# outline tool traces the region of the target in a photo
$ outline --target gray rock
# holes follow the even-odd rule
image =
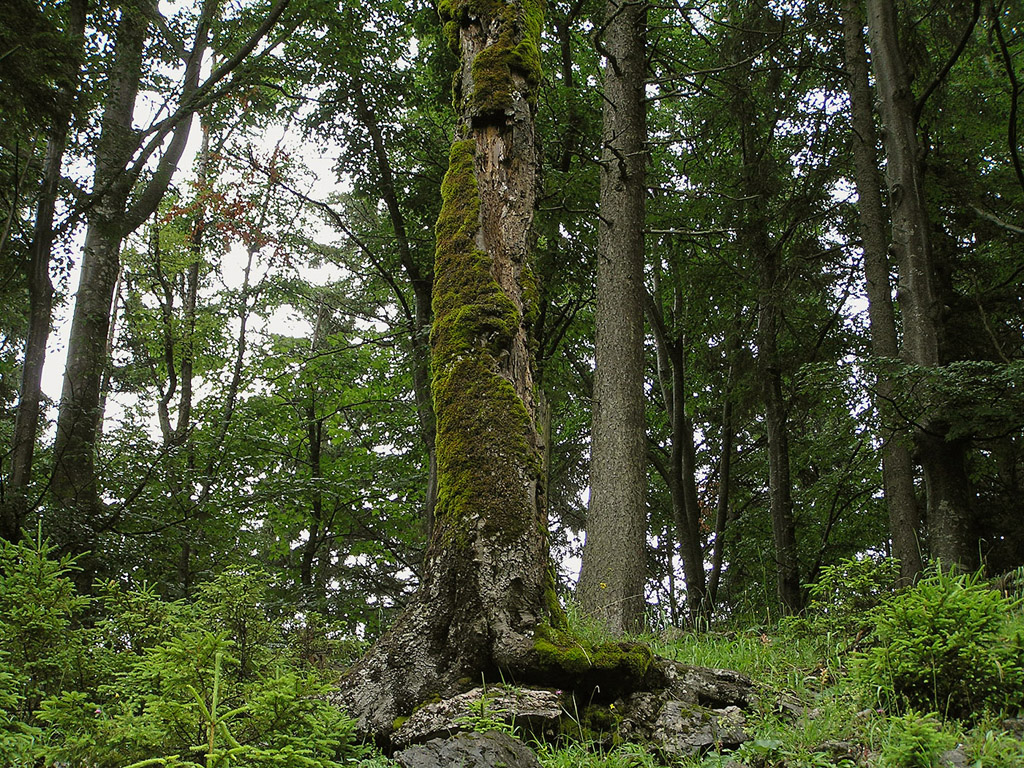
[[[622,706],[623,718],[619,726],[619,738],[648,744],[669,758],[674,759],[696,756],[715,748],[734,749],[748,739],[745,729],[746,719],[742,710],[737,706],[710,708],[691,701],[680,701],[661,694],[644,692],[635,694],[627,699]]]
[[[753,708],[757,702],[754,683],[743,674],[730,670],[692,666],[655,656],[651,671],[656,683],[651,689],[663,689],[667,696],[676,700],[689,702],[713,709],[734,706],[744,709]]]
[[[1018,739],[1024,740],[1024,717],[1004,719],[1001,723],[1001,727],[1006,731]]]
[[[486,689],[477,688],[454,697],[422,706],[392,734],[391,741],[394,749],[403,749],[409,746],[479,728],[480,724],[489,720],[516,727],[539,736],[556,733],[563,711],[558,693],[549,689],[509,688],[502,686],[490,686]]]
[[[963,748],[958,746],[954,749],[945,752],[940,759],[940,764],[946,768],[967,768],[969,760]]]
[[[504,733],[494,731],[485,733],[464,733],[445,739],[435,739],[423,744],[411,747],[395,754],[394,759],[404,768],[542,768],[536,754],[521,742]]]

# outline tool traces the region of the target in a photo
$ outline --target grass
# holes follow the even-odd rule
[[[1003,729],[1007,713],[988,713],[976,718],[972,724],[909,710],[883,711],[874,696],[848,672],[854,655],[867,641],[845,635],[842,626],[823,626],[812,618],[769,626],[721,628],[699,631],[671,631],[634,639],[647,643],[656,654],[687,664],[735,670],[751,677],[760,688],[760,710],[748,715],[749,741],[735,752],[715,752],[671,763],[640,746],[625,743],[609,750],[583,740],[532,744],[544,768],[750,768],[933,768],[948,749],[956,749],[967,768],[1024,768],[1024,741]],[[1009,638],[1024,630],[1024,612],[1019,593],[1007,595],[1005,633]],[[596,643],[607,640],[600,628],[582,620],[570,605],[568,614],[575,631]],[[362,768],[385,768],[389,763],[366,763]]]

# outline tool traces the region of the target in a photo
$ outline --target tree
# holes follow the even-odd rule
[[[129,0],[121,6],[99,140],[96,148],[91,205],[72,324],[54,451],[53,496],[64,512],[58,524],[69,529],[58,532],[61,544],[79,552],[96,548],[95,534],[111,523],[102,517],[95,463],[95,444],[102,417],[101,384],[106,363],[112,299],[120,267],[119,253],[123,240],[151,215],[165,194],[187,142],[194,113],[225,89],[223,81],[252,53],[277,22],[290,0],[277,0],[257,28],[201,82],[201,70],[220,5],[212,0],[203,1],[196,18],[192,48],[185,51],[164,20],[147,5]],[[143,82],[145,49],[150,25],[154,20],[183,68],[180,89],[174,111],[145,132],[133,129],[137,97]],[[166,139],[166,147],[148,178],[145,165]]]
[[[646,468],[644,401],[644,293],[645,159],[646,7],[638,2],[610,0],[606,4],[601,50],[606,59],[604,70],[604,122],[602,132],[600,219],[598,230],[596,331],[589,506],[578,594],[582,608],[616,634],[638,631],[642,627],[645,605],[647,515],[645,502]]]
[[[917,109],[904,56],[897,34],[897,17],[893,0],[868,0],[868,27],[883,126],[892,231],[892,247],[898,266],[900,307],[903,326],[903,357],[906,362],[923,366],[939,366],[948,361],[948,346],[943,319],[943,305],[927,210],[917,130]],[[930,553],[949,566],[977,567],[978,554],[972,544],[972,490],[966,467],[966,440],[949,435],[948,417],[940,404],[925,414],[914,434],[914,444],[923,470],[927,499],[927,517]]]
[[[876,154],[877,141],[863,32],[863,20],[859,4],[853,0],[843,0],[841,12],[844,40],[844,58],[848,84],[851,115],[851,140],[854,165],[854,180],[858,195],[858,204],[873,354],[877,358],[895,360],[900,352],[890,278],[889,243],[886,234],[888,223],[881,196],[881,181]],[[893,405],[896,383],[887,371],[878,375],[876,404],[882,427],[882,465],[885,498],[889,516],[893,555],[900,561],[901,581],[911,583],[922,571],[922,543],[919,539],[920,515],[915,494],[913,459]]]
[[[498,2],[448,0],[440,5],[448,43],[460,57],[454,92],[461,120],[442,188],[442,206],[436,229],[432,335],[433,395],[437,420],[438,494],[435,524],[420,590],[390,631],[367,653],[342,682],[339,699],[367,733],[387,734],[396,719],[430,696],[457,690],[460,681],[527,670],[534,654],[534,634],[548,616],[551,591],[539,439],[536,429],[529,327],[535,319],[537,290],[531,263],[531,228],[537,184],[537,146],[533,123],[540,77],[539,46],[544,6],[537,0]]]
[[[28,326],[26,334],[17,412],[11,449],[11,466],[8,482],[10,497],[0,504],[0,536],[12,542],[19,540],[27,508],[26,491],[31,482],[42,395],[41,381],[51,323],[53,296],[53,287],[50,276],[51,258],[54,236],[54,220],[62,169],[78,84],[86,21],[86,8],[83,0],[76,0],[69,5],[67,37],[71,44],[69,54],[58,71],[62,86],[57,92],[47,138],[42,171],[35,207],[35,213],[26,272],[29,299]]]

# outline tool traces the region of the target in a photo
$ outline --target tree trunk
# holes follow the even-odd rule
[[[147,19],[130,4],[122,8],[97,153],[93,187],[99,198],[93,210],[86,233],[79,285],[74,310],[54,448],[54,472],[51,489],[59,505],[69,511],[76,522],[72,537],[59,536],[61,543],[81,552],[93,546],[91,532],[86,530],[98,514],[99,502],[94,463],[94,446],[99,419],[100,389],[114,288],[119,270],[119,249],[125,233],[122,221],[131,188],[131,179],[124,171],[136,146],[131,125],[142,72],[142,56],[148,25]]]
[[[686,398],[685,375],[685,346],[680,340],[668,338],[669,332],[660,307],[648,295],[645,306],[656,343],[660,387],[664,406],[670,422],[670,449],[667,463],[656,454],[653,460],[656,469],[663,478],[669,491],[672,511],[686,583],[688,614],[691,622],[709,616],[703,548],[700,532],[700,510],[696,479],[696,454],[693,434],[694,426],[685,409]],[[678,290],[674,299],[677,313],[681,302]]]
[[[598,247],[595,365],[590,473],[590,496],[581,573],[577,591],[583,609],[617,635],[640,630],[644,617],[646,569],[645,451],[643,301],[646,124],[644,108],[646,5],[630,1],[610,0],[606,4],[604,102]]]
[[[760,162],[766,150],[758,145],[771,139],[756,136],[752,114],[746,114],[751,108],[749,102],[741,97],[741,145],[743,157],[742,181],[744,193],[750,200],[740,235],[756,264],[758,284],[756,344],[762,399],[765,409],[765,429],[767,441],[769,507],[775,552],[777,591],[782,609],[788,613],[797,613],[802,606],[798,556],[793,510],[788,433],[788,414],[782,387],[781,361],[778,345],[783,300],[782,253],[770,240],[766,218],[768,190]]]
[[[49,274],[54,234],[53,227],[58,189],[70,125],[75,94],[70,91],[60,93],[57,112],[47,142],[41,183],[38,195],[28,267],[29,322],[11,453],[11,468],[9,482],[11,498],[0,506],[0,536],[12,542],[19,541],[27,507],[25,493],[31,481],[42,396],[42,376],[52,319],[53,288]],[[81,50],[86,22],[86,3],[82,0],[74,0],[69,7],[68,33],[76,42],[75,50]],[[74,61],[75,73],[70,82],[77,84],[79,77],[79,61]]]
[[[899,269],[898,297],[903,325],[903,357],[906,362],[923,366],[943,365],[943,325],[923,185],[923,177],[916,131],[915,108],[909,76],[897,36],[897,18],[893,0],[867,0],[868,25],[882,121],[892,226],[892,247]],[[926,411],[913,438],[924,473],[930,554],[948,567],[976,568],[978,554],[971,540],[971,493],[965,465],[966,444],[962,441],[947,441],[948,424],[943,420],[940,403]]]
[[[337,701],[357,718],[360,731],[379,735],[391,732],[395,720],[432,695],[451,693],[482,678],[494,680],[526,670],[534,656],[534,634],[549,612],[550,578],[532,370],[527,331],[535,315],[536,286],[529,262],[538,159],[534,125],[543,3],[537,0],[484,3],[450,0],[440,5],[449,42],[461,58],[454,94],[461,109],[461,136],[452,145],[449,168],[442,185],[442,207],[437,226],[432,330],[433,394],[437,424],[438,492],[435,525],[420,589],[396,624],[343,679]]]
[[[894,359],[900,354],[890,280],[887,231],[888,226],[881,195],[881,182],[876,153],[877,138],[875,129],[860,6],[855,0],[843,0],[842,11],[846,66],[852,116],[852,144],[863,248],[872,350],[875,358]],[[910,450],[899,427],[892,403],[896,385],[886,373],[879,372],[876,402],[882,429],[882,462],[884,493],[888,511],[893,554],[900,562],[900,581],[904,584],[912,583],[922,571],[921,543],[919,539],[920,515],[914,487],[913,461]]]

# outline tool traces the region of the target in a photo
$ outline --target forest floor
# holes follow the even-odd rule
[[[545,768],[854,768],[1024,768],[1024,720],[1021,712],[1024,617],[1019,596],[998,595],[991,587],[965,577],[970,589],[943,596],[935,592],[949,589],[956,581],[942,576],[931,579],[932,588],[896,604],[895,611],[918,623],[922,631],[888,638],[876,611],[833,610],[828,614],[765,624],[754,621],[734,621],[731,627],[696,631],[671,630],[641,637],[660,655],[686,664],[735,670],[749,676],[761,691],[759,710],[748,715],[748,741],[735,751],[718,751],[674,761],[634,743],[609,748],[585,738],[555,744],[539,742],[517,733],[534,748]],[[933,675],[962,676],[964,681],[935,679],[932,693],[945,698],[947,714],[930,711],[941,707],[936,700],[915,706],[886,689],[871,670],[895,639],[899,659],[890,665],[897,676],[915,664],[931,665]],[[991,662],[996,673],[994,686],[970,676]],[[386,768],[398,764],[381,756],[362,761],[362,768]],[[978,624],[978,600],[1000,613]],[[959,695],[976,696],[971,706],[951,715]],[[937,615],[918,613],[920,606],[940,606]],[[948,616],[941,612],[951,605],[957,605]]]

